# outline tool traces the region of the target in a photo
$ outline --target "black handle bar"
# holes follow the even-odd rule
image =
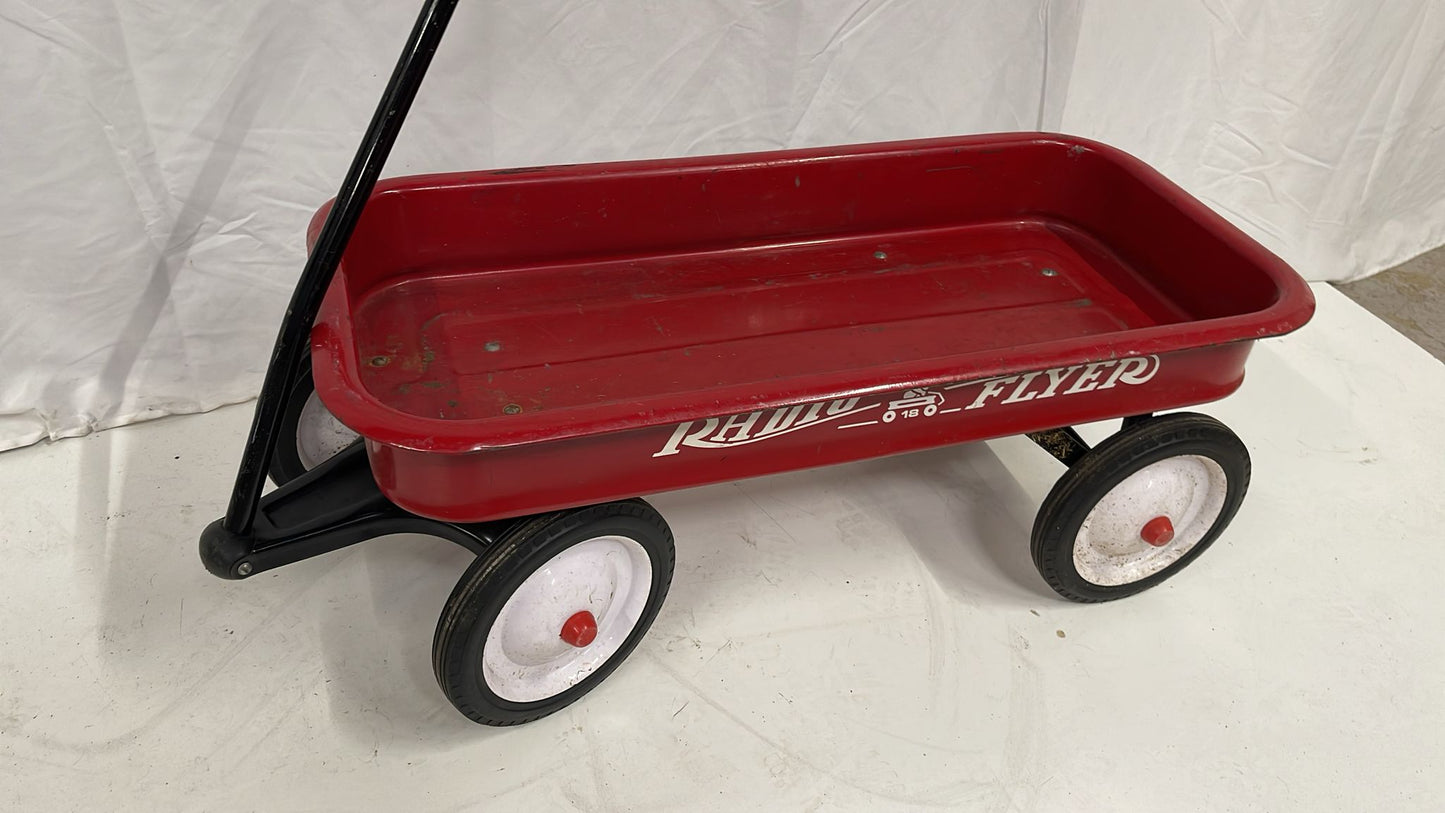
[[[320,304],[402,126],[458,0],[427,0],[423,7],[329,213],[304,266],[276,339],[223,525],[225,531],[242,536],[251,534],[284,406],[309,347],[309,335]]]

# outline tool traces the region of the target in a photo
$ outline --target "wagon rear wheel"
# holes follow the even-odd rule
[[[1126,597],[1162,583],[1200,556],[1229,524],[1244,498],[1250,478],[1250,459],[1244,444],[1232,431],[1211,417],[1189,413],[1177,413],[1135,421],[1087,453],[1064,474],[1043,503],[1033,529],[1031,549],[1035,565],[1048,584],[1063,597],[1080,602],[1100,602]]]
[[[359,440],[359,435],[340,422],[321,401],[315,389],[309,357],[297,377],[282,415],[277,442],[268,470],[271,480],[279,486],[297,478]]]
[[[433,666],[440,688],[457,709],[475,722],[500,726],[523,723],[554,713],[580,698],[614,671],[642,639],[661,606],[671,581],[675,557],[672,533],[659,513],[639,499],[541,516],[524,522],[505,534],[467,569],[443,608],[433,644]]]

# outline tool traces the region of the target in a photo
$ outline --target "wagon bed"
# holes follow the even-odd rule
[[[374,196],[321,313],[315,349],[321,397],[343,422],[381,443],[419,451],[462,452],[668,423],[817,399],[927,385],[1123,355],[1167,352],[1284,332],[1305,312],[1293,274],[1210,213],[1138,162],[1112,149],[1075,138],[1033,135],[960,138],[754,155],[432,176],[388,181]]]

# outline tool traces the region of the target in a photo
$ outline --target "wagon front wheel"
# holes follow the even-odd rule
[[[321,401],[315,389],[309,357],[299,371],[282,414],[278,430],[279,440],[273,453],[268,471],[271,480],[278,486],[283,485],[321,464],[360,439],[358,434],[340,422]]]
[[[1063,597],[1077,602],[1100,602],[1126,597],[1157,585],[1190,564],[1208,548],[1231,521],[1243,500],[1250,477],[1250,459],[1245,445],[1231,430],[1212,418],[1194,413],[1175,413],[1134,422],[1087,453],[1064,474],[1045,500],[1034,525],[1030,549],[1036,566],[1048,585]]]
[[[502,726],[527,722],[561,710],[597,686],[631,653],[651,625],[669,589],[675,558],[672,533],[659,513],[642,500],[626,500],[541,516],[518,523],[468,568],[444,606],[433,644],[433,666],[440,688],[457,709],[477,723]]]

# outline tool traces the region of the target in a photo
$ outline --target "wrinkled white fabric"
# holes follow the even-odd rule
[[[1057,129],[1113,142],[1153,163],[1316,279],[1346,279],[1376,271],[1445,240],[1445,9],[1435,0],[1358,3],[1345,0],[947,0],[463,0],[388,169],[387,174],[725,152],[1002,130]],[[0,0],[0,450],[161,415],[207,409],[253,396],[303,254],[303,230],[312,211],[334,192],[419,5],[417,1],[263,0],[247,3],[189,3],[176,0]]]

